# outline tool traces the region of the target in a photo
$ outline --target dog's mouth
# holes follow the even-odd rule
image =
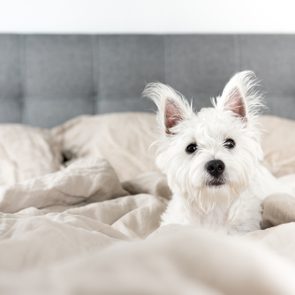
[[[208,187],[209,186],[216,187],[221,186],[225,184],[225,180],[222,178],[214,178],[212,179],[206,183]]]

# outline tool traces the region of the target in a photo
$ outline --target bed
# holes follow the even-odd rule
[[[295,199],[286,195],[271,195],[263,204],[263,229],[236,238],[187,226],[172,225],[159,228],[160,216],[165,209],[171,193],[164,177],[154,164],[155,152],[151,145],[159,135],[152,105],[139,96],[146,82],[158,80],[171,84],[189,97],[195,97],[194,102],[197,108],[208,105],[208,97],[218,94],[226,80],[236,71],[247,68],[255,71],[267,90],[266,101],[269,108],[260,119],[263,128],[262,143],[265,154],[264,164],[287,185],[295,188],[295,121],[295,87],[293,82],[295,37],[291,35],[57,35],[0,35],[0,169],[0,294],[252,294],[295,294],[294,276],[295,272]]]

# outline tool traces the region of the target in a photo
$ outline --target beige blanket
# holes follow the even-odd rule
[[[121,185],[116,174],[108,162],[102,159],[79,160],[63,170],[11,186],[3,187],[0,192],[0,229],[1,233],[0,248],[0,294],[125,294],[284,294],[295,294],[295,236],[295,223],[285,224],[239,237],[230,237],[189,227],[173,226],[158,228],[161,214],[165,209],[169,195],[169,191],[162,176],[157,173],[149,173]],[[265,205],[265,217],[272,209],[271,204],[280,196],[271,198]],[[284,180],[290,184],[295,183],[295,175]],[[288,209],[295,204],[292,200],[288,205]],[[281,223],[276,220],[273,224]]]

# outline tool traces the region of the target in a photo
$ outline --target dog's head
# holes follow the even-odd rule
[[[255,91],[255,76],[253,72],[245,71],[234,75],[224,88],[221,96],[212,99],[213,107],[202,109],[198,112],[194,112],[190,103],[179,93],[168,86],[160,83],[154,83],[148,84],[144,91],[144,95],[150,97],[156,104],[158,108],[158,117],[163,136],[159,143],[159,149],[157,159],[157,163],[160,169],[167,175],[169,184],[174,191],[191,197],[202,194],[206,195],[221,194],[222,192],[238,194],[249,184],[250,177],[262,158],[262,152],[259,141],[259,134],[257,126],[257,113],[262,104],[260,97]]]

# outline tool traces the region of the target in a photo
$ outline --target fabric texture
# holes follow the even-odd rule
[[[271,114],[295,119],[294,111],[295,103],[294,95],[295,43],[295,35],[166,35],[24,35],[0,34],[0,122],[24,123],[40,127],[53,127],[78,115],[116,112],[139,111],[153,111],[155,106],[148,100],[140,97],[146,82],[160,81],[171,85],[189,98],[194,98],[194,104],[197,109],[210,104],[210,97],[218,95],[222,90],[226,82],[235,72],[243,70],[253,70],[262,82],[262,88],[266,93],[266,103]]]
[[[294,134],[295,128],[295,121],[272,116],[263,116],[260,118],[260,122],[262,133],[262,147],[264,152],[265,158],[264,162],[266,166],[273,174],[277,176],[281,176],[289,174],[294,173],[295,165],[295,155],[294,151],[295,143],[295,138]]]
[[[263,217],[262,228],[267,228],[275,226],[284,223],[295,222],[295,199],[293,196],[285,195],[271,195],[264,200],[263,205]]]
[[[84,159],[71,164],[64,170],[23,182],[0,191],[0,216],[1,224],[0,251],[6,255],[0,255],[0,294],[53,294],[206,294],[239,294],[292,295],[295,291],[294,277],[295,273],[295,241],[291,239],[295,234],[295,223],[284,224],[264,231],[257,231],[238,237],[232,237],[187,226],[169,226],[158,228],[161,214],[165,209],[167,201],[164,197],[147,194],[127,195],[112,168],[104,159]],[[151,182],[149,190],[154,191],[152,184],[157,182]],[[295,174],[293,180],[289,179],[289,184],[294,184]]]
[[[94,116],[83,116],[69,121],[62,125],[57,127],[52,130],[52,135],[59,143],[63,152],[72,160],[83,158],[99,157],[107,159],[115,170],[118,175],[120,180],[124,181],[137,177],[141,173],[157,170],[155,163],[155,148],[152,147],[152,143],[156,141],[157,137],[157,127],[155,115],[146,113],[123,113],[121,114],[113,114]]]
[[[47,130],[17,125],[0,125],[1,176],[0,195],[0,254],[0,294],[62,295],[71,294],[232,294],[295,295],[295,239],[295,197],[287,195],[270,195],[263,203],[262,225],[265,229],[234,237],[213,233],[189,226],[171,226],[159,227],[162,215],[171,195],[165,176],[158,171],[155,164],[155,145],[151,144],[159,137],[155,115],[146,113],[129,113],[98,116],[83,116],[69,121],[51,130]],[[261,124],[264,130],[262,140],[266,165],[287,185],[295,189],[295,166],[293,153],[294,141],[293,135],[295,122],[275,117],[261,117]]]
[[[52,136],[49,130],[40,129],[22,125],[12,124],[2,124],[0,127],[0,185],[10,185],[28,179],[47,174],[59,170],[61,167],[61,151],[59,145]]]
[[[139,177],[141,173],[147,173],[158,170],[155,163],[156,142],[160,135],[155,115],[147,113],[122,113],[120,114],[113,114],[93,116],[82,116],[69,121],[57,127],[52,130],[52,135],[58,143],[62,151],[68,156],[69,160],[73,160],[81,158],[98,156],[107,159],[111,164],[122,182]],[[260,120],[260,124],[262,132],[262,144],[265,155],[264,163],[271,172],[276,176],[280,176],[295,173],[295,157],[294,153],[295,139],[294,135],[295,125],[294,121],[272,116],[262,116]]]
[[[149,191],[149,184],[146,176],[151,174],[151,181],[154,172],[159,172],[155,162],[155,155],[157,147],[156,142],[160,135],[155,115],[148,113],[121,113],[93,116],[84,116],[78,117],[50,130],[36,128],[14,124],[0,124],[0,185],[8,185],[13,184],[59,170],[73,161],[86,158],[91,159],[99,157],[107,160],[114,169],[120,181],[127,181],[126,186],[130,192],[134,193],[138,190],[134,181],[139,181],[142,176],[147,185],[146,192],[158,195],[157,188],[154,192]],[[295,127],[294,121],[271,116],[262,116],[260,120],[262,132],[262,144],[265,155],[264,163],[274,175],[279,176],[295,173],[295,159],[293,149],[295,142],[293,131]],[[163,175],[158,178],[157,183],[166,182]],[[170,190],[166,190],[166,197],[170,194]],[[141,181],[140,188],[142,189],[144,185]]]

